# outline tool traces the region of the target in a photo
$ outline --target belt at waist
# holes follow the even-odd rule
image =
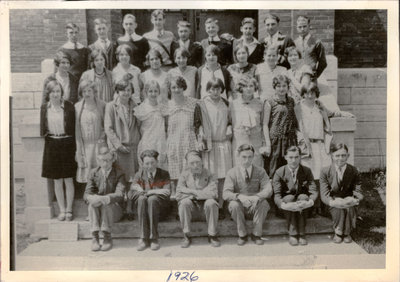
[[[71,135],[63,134],[49,134],[46,136],[53,138],[57,138],[55,139],[60,138],[67,138],[72,137]]]
[[[309,141],[312,143],[324,142],[325,141],[321,139],[317,139],[309,138]]]

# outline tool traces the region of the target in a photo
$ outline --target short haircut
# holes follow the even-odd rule
[[[163,18],[165,18],[165,14],[163,10],[159,9],[156,10],[154,10],[151,14],[152,19],[154,17],[159,17],[157,16],[162,15]]]
[[[100,54],[104,59],[106,65],[107,60],[107,57],[103,50],[98,49],[94,49],[90,54],[90,64],[92,67],[92,68],[96,67],[94,65],[94,61]]]
[[[158,90],[160,95],[161,92],[159,83],[155,80],[148,80],[150,81],[146,81],[146,82],[143,89],[144,93],[147,94],[147,93],[150,88],[150,87],[155,86]]]
[[[219,78],[213,77],[207,82],[206,86],[206,90],[207,92],[212,88],[217,88],[221,89],[221,93],[222,92],[226,89],[225,88],[223,81]]]
[[[256,26],[255,21],[254,19],[249,17],[246,17],[242,20],[241,25],[242,26],[244,26],[246,24],[252,24],[255,29]]]
[[[185,79],[181,76],[173,76],[173,77],[167,80],[168,89],[170,92],[170,90],[172,83],[175,83],[177,86],[185,91],[187,88],[187,84]]]
[[[126,88],[130,86],[132,90],[132,93],[134,93],[134,89],[133,85],[130,80],[131,79],[126,79],[129,77],[127,76],[120,80],[115,84],[115,91],[117,92],[125,90]],[[131,77],[133,76],[131,75],[130,75]]]
[[[107,25],[107,21],[103,18],[97,18],[94,20],[94,24],[96,25],[100,25],[103,24]]]
[[[315,93],[317,99],[319,97],[320,93],[317,83],[315,81],[311,81],[307,86],[303,86],[301,89],[301,97],[303,97],[306,93],[311,92]]]
[[[289,55],[289,54],[294,51],[298,54],[300,60],[302,57],[301,53],[295,46],[291,46],[287,48],[286,48],[284,52],[284,55],[287,59]]]
[[[97,153],[97,158],[98,158],[102,156],[110,155],[113,159],[114,161],[116,156],[115,153],[104,143],[101,144],[103,145],[98,146]]]
[[[347,145],[344,143],[334,143],[332,142],[330,146],[330,152],[331,154],[341,149],[345,149],[348,154],[348,152],[349,151]]]
[[[242,75],[239,80],[235,87],[235,90],[240,93],[243,93],[243,88],[249,84],[253,84],[255,88],[255,92],[256,91],[259,89],[257,80],[254,78],[247,75]]]
[[[212,44],[210,45],[206,48],[204,52],[205,54],[208,53],[208,52],[213,54],[217,56],[218,57],[219,57],[220,51],[220,50],[216,45]]]
[[[185,21],[178,21],[177,26],[177,28],[189,28],[189,29],[191,28],[191,24],[189,22]]]
[[[123,18],[123,23],[126,19],[130,19],[129,18],[134,20],[135,23],[136,21],[136,17],[134,15],[130,14],[126,14]]]
[[[61,89],[61,97],[63,97],[63,89],[61,84],[55,79],[51,79],[46,83],[44,93],[45,97],[45,101],[48,102],[50,100],[49,96],[52,91],[53,91],[56,86],[59,86]]]
[[[269,45],[268,47],[264,49],[264,54],[267,54],[268,51],[274,51],[275,54],[278,55],[278,49],[276,45]]]
[[[308,16],[300,15],[297,19],[296,23],[297,22],[301,21],[299,20],[303,20],[307,21],[308,24],[310,24],[310,18],[306,17]]]
[[[301,149],[297,146],[288,146],[290,147],[286,148],[285,153],[285,157],[288,153],[289,152],[298,152],[300,156],[301,154]]]
[[[74,23],[68,23],[65,28],[68,29],[77,29],[79,31],[80,30],[79,26]]]
[[[196,156],[200,158],[201,160],[202,158],[202,153],[196,150],[190,150],[190,151],[186,153],[185,158],[187,162],[190,156]]]
[[[158,160],[159,153],[155,150],[146,150],[141,153],[140,158],[142,161],[143,162],[145,157],[155,158],[153,159]]]
[[[249,56],[249,50],[247,46],[243,45],[241,45],[243,46],[239,45],[235,47],[234,54],[235,59],[237,59],[237,52],[240,50],[245,50],[248,56]]]
[[[283,82],[287,84],[289,87],[290,81],[290,79],[285,75],[280,74],[276,76],[273,79],[272,83],[273,89],[275,89],[277,85],[282,83]]]
[[[56,52],[56,53],[54,57],[54,64],[58,67],[61,62],[63,59],[67,59],[71,65],[71,56],[67,53],[63,51],[60,51]]]
[[[253,152],[254,155],[255,151],[255,150],[253,146],[249,144],[244,144],[240,145],[237,149],[238,154],[239,154],[244,151],[248,151],[249,150]]]
[[[179,47],[181,48],[176,49],[174,53],[174,61],[176,58],[177,54],[181,54],[181,56],[188,58],[190,58],[191,55],[189,51],[185,48]]]
[[[264,23],[265,23],[267,19],[271,19],[275,20],[279,25],[280,19],[277,15],[268,13],[264,19]]]
[[[207,18],[205,22],[205,25],[209,24],[213,24],[211,23],[218,25],[218,20],[212,17],[208,18]]]
[[[146,54],[146,60],[148,65],[150,65],[150,56],[154,55],[154,56],[158,57],[162,65],[163,63],[163,59],[161,53],[157,50],[153,48]]]
[[[131,55],[132,51],[132,49],[129,45],[125,44],[121,44],[123,45],[119,45],[116,50],[116,55],[119,56],[122,51],[124,51],[129,55]]]
[[[81,80],[78,87],[78,94],[81,99],[83,96],[82,94],[84,89],[89,88],[91,88],[92,89],[94,93],[96,98],[97,98],[98,92],[98,84],[96,82],[89,80]]]

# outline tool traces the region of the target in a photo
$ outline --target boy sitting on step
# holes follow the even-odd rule
[[[119,221],[122,216],[122,210],[118,203],[123,200],[124,193],[126,186],[125,174],[116,166],[114,164],[116,157],[114,153],[110,151],[108,147],[104,146],[99,148],[97,155],[97,161],[99,166],[91,171],[87,184],[83,198],[89,205],[88,207],[89,219],[92,235],[92,243],[91,247],[92,251],[109,251],[112,247],[111,229],[113,223]],[[101,246],[99,242],[99,231],[102,231],[104,239]]]
[[[307,167],[300,165],[300,160],[301,152],[299,147],[295,146],[290,146],[285,153],[285,158],[288,164],[279,168],[275,173],[273,178],[274,200],[278,208],[282,209],[287,222],[289,237],[289,244],[293,246],[300,244],[301,245],[307,245],[307,241],[305,237],[305,229],[308,210],[314,203],[318,195],[316,186],[313,175],[310,169]]]

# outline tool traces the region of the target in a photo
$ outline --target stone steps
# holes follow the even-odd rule
[[[70,241],[87,238],[91,238],[90,223],[83,218],[79,217],[70,222],[60,222],[55,218],[47,220],[41,220],[36,223],[33,236],[37,238],[48,238],[60,241]],[[139,225],[137,220],[131,221],[123,220],[114,224],[112,232],[114,238],[137,238],[139,233]],[[171,216],[164,221],[159,222],[159,234],[161,238],[178,238],[182,237],[182,231],[179,220]],[[278,235],[287,234],[286,223],[284,219],[277,217],[271,212],[263,226],[263,235]],[[325,217],[318,216],[313,218],[308,218],[306,230],[307,234],[329,233],[333,232],[331,220]],[[219,221],[219,236],[224,237],[237,236],[237,231],[235,223],[229,218]],[[207,227],[206,222],[192,222],[192,236],[195,237],[207,236]],[[252,222],[248,219],[247,224],[248,232],[251,233]]]

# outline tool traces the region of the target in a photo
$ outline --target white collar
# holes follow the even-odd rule
[[[75,49],[75,44],[69,41],[65,43],[62,47],[68,49]],[[84,48],[84,45],[80,44],[82,43],[77,42],[76,45],[77,49],[81,49]]]
[[[209,35],[208,39],[210,42],[213,41],[220,41],[220,39],[218,35],[217,35],[213,37],[210,37]]]
[[[246,175],[246,171],[245,173],[246,169],[249,175],[250,178],[252,174],[253,165],[252,165],[247,168],[247,169],[243,167],[241,167],[241,171],[242,171],[244,178]]]
[[[159,31],[155,29],[153,29],[153,32],[157,35],[161,34],[159,35],[164,36],[165,32],[165,30],[163,29]]]
[[[179,40],[179,45],[182,46],[184,46],[187,50],[190,44],[190,39],[186,40],[185,42],[180,39]]]
[[[288,168],[293,175],[293,172],[296,177],[299,167],[299,166],[294,170],[292,170],[288,165]]]
[[[142,39],[143,37],[139,35],[134,32],[134,34],[133,32],[130,36],[133,41],[138,41]]]
[[[250,44],[246,43],[246,41],[243,35],[242,35],[240,39],[238,40],[241,40],[243,44],[243,45],[250,46],[259,44],[259,41],[254,37],[253,36],[253,40]]]
[[[347,162],[343,167],[342,165],[341,171],[337,165],[335,165],[335,168],[338,173],[341,172],[339,173],[343,174],[347,167]]]
[[[307,42],[311,36],[311,35],[309,32],[304,38],[304,40],[302,36],[300,36],[301,40],[305,42]]]

